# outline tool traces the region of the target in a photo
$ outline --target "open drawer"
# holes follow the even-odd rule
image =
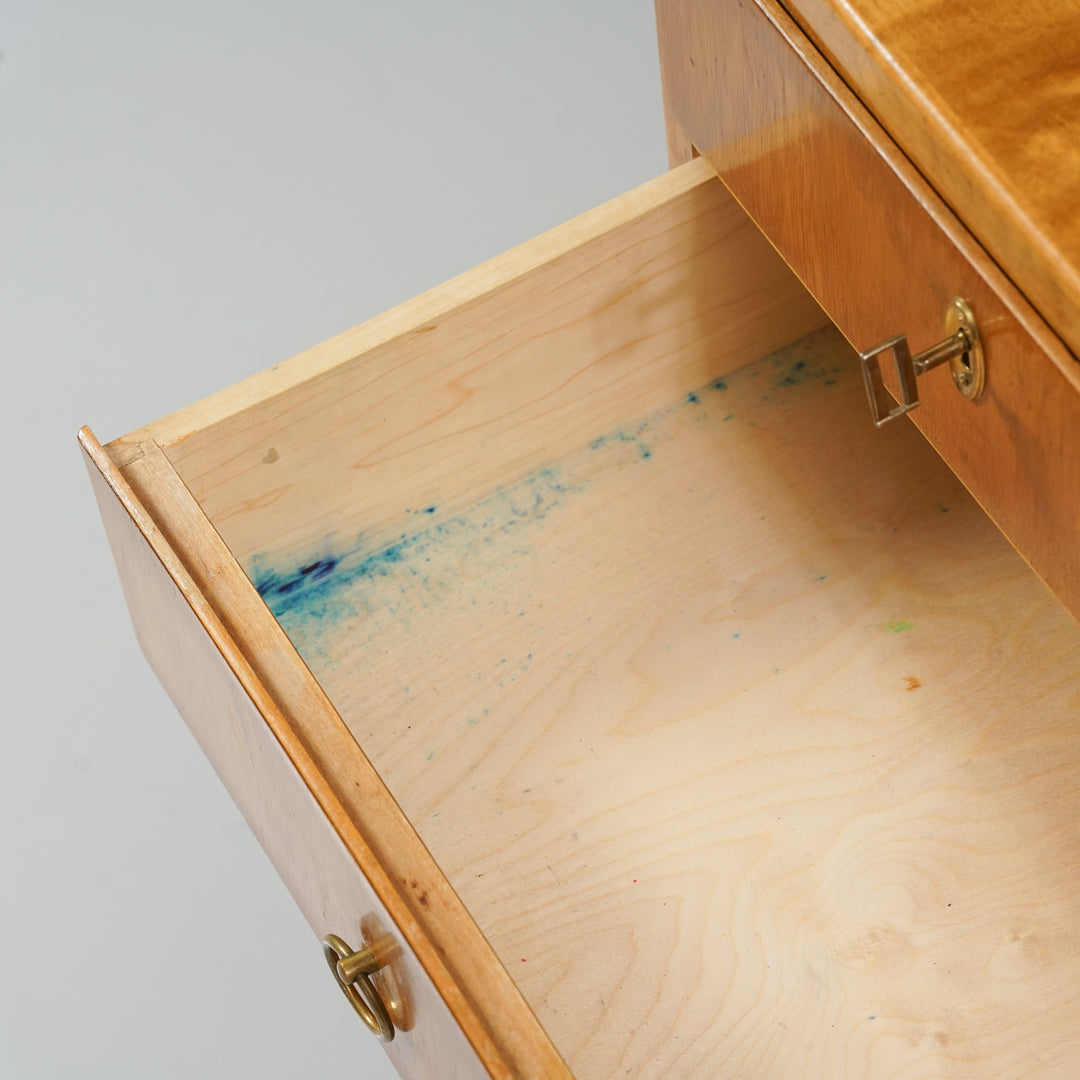
[[[323,346],[102,448],[85,428],[81,437],[142,647],[316,931],[371,948],[372,982],[397,1033],[388,1048],[403,1077],[715,1077],[1071,1074],[1080,1001],[1080,791],[1080,632],[909,423],[876,432],[867,418],[856,357],[704,162],[698,160]]]

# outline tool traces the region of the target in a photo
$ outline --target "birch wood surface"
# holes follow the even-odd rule
[[[684,392],[448,516],[401,513],[403,540],[384,550],[336,551],[333,571],[268,597],[277,614],[579,1078],[883,1078],[1073,1076],[1080,1002],[1080,633],[910,424],[873,430],[849,350],[831,330],[726,378]]]

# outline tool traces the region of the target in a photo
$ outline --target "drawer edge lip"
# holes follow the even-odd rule
[[[287,706],[282,704],[247,658],[213,600],[192,573],[158,516],[168,517],[173,508],[160,506],[134,489],[121,469],[150,457],[160,458],[172,470],[162,449],[155,442],[101,446],[89,427],[82,427],[77,436],[88,466],[99,473],[165,570],[243,688],[329,824],[354,859],[493,1079],[542,1075],[557,1080],[572,1080],[572,1076],[553,1044],[459,898],[329,702],[320,703],[335,716],[343,742],[329,751],[352,759],[346,764],[364,763],[369,771],[368,794],[373,781],[385,793],[378,826],[392,813],[395,840],[410,839],[413,847],[406,857],[416,859],[426,889],[409,889],[409,878],[386,865],[385,853],[374,848],[349,798],[317,760],[319,747],[305,742]],[[449,945],[458,941],[463,930],[470,936],[469,946],[483,954],[483,979],[466,980],[453,962]],[[453,917],[452,933],[438,933],[436,917],[428,913],[433,895],[457,911],[436,911],[441,917]],[[486,1009],[469,990],[495,985],[501,1010]],[[245,577],[250,593],[263,604]],[[278,624],[264,607],[266,619]]]

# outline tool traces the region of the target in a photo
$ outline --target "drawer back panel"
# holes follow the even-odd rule
[[[612,427],[627,414],[645,411],[824,324],[826,318],[703,161],[697,161],[646,185],[292,362],[275,375],[292,385],[258,391],[259,398],[217,419],[215,403],[149,428],[234,554],[245,566],[255,553],[306,552],[299,561],[317,559],[327,535],[351,544],[363,533],[373,547],[393,541],[397,520],[408,510],[451,506],[509,480]]]

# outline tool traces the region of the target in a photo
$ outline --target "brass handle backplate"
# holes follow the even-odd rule
[[[341,938],[334,934],[328,934],[323,940],[323,949],[325,958],[345,996],[366,1026],[383,1042],[392,1041],[395,1035],[395,1027],[381,998],[370,977],[380,966],[371,948],[365,948],[355,951]]]
[[[966,301],[956,296],[947,305],[945,317],[946,339],[912,357],[905,334],[894,337],[860,354],[864,381],[874,423],[879,427],[917,407],[919,402],[916,380],[918,376],[947,361],[956,387],[964,397],[974,401],[980,396],[985,386],[985,360],[981,338],[974,315]],[[879,356],[887,352],[892,352],[901,394],[900,403],[890,408],[881,374]]]

